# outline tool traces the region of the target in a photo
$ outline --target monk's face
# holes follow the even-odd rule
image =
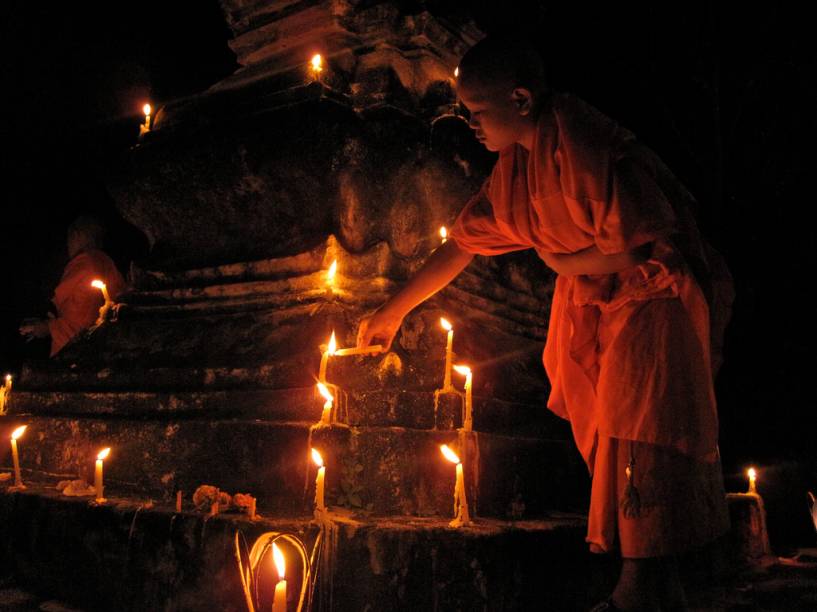
[[[469,126],[474,130],[477,138],[488,150],[499,151],[511,145],[518,143],[525,146],[534,125],[530,112],[532,101],[529,93],[526,89],[499,86],[492,88],[476,83],[462,83],[458,89],[459,96],[470,114]]]

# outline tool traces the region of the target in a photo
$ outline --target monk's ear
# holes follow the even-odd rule
[[[512,93],[512,99],[517,108],[519,113],[524,116],[528,115],[531,113],[533,105],[533,94],[529,89],[522,87],[516,87]]]

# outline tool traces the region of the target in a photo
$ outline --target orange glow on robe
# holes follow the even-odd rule
[[[646,261],[616,274],[557,276],[543,361],[552,388],[547,406],[560,417],[570,420],[576,443],[594,478],[593,491],[611,489],[622,480],[618,465],[608,457],[611,440],[645,442],[697,461],[702,481],[712,485],[712,507],[722,506],[723,487],[716,482],[720,469],[717,452],[718,421],[712,380],[718,356],[714,361],[710,346],[717,347],[728,317],[731,289],[729,276],[719,265],[718,256],[702,241],[689,211],[693,198],[651,150],[636,141],[633,134],[574,96],[556,93],[540,115],[532,151],[515,144],[501,151],[492,174],[460,214],[449,236],[466,252],[490,256],[531,247],[541,254],[571,254],[594,246],[603,254],[623,253],[652,242],[651,252]],[[594,494],[591,503],[588,541],[596,541],[595,534],[615,523],[616,503],[606,508]],[[712,293],[712,311],[688,264],[709,265]],[[720,525],[719,512],[700,506],[703,515]],[[600,538],[603,547],[612,546],[613,538]]]
[[[57,318],[48,321],[51,337],[51,356],[55,355],[73,338],[83,330],[94,324],[99,314],[99,309],[104,301],[99,290],[91,286],[92,280],[101,279],[106,283],[112,301],[125,288],[125,281],[109,256],[100,250],[88,250],[74,257],[66,267],[52,299],[57,311]]]

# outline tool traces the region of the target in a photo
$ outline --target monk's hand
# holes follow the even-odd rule
[[[26,341],[30,341],[36,338],[44,338],[50,335],[50,329],[47,320],[37,319],[27,319],[19,326],[19,334],[25,337]]]
[[[384,351],[388,351],[396,334],[402,323],[402,317],[395,316],[389,313],[385,308],[381,308],[371,315],[361,320],[358,332],[357,341],[357,348],[363,348],[375,344],[380,344]]]

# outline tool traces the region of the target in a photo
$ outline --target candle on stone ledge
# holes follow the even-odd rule
[[[325,473],[325,466],[321,454],[313,447],[311,451],[313,461],[318,466],[318,470],[316,479],[315,508],[316,513],[323,513],[326,509],[324,499]]]
[[[327,346],[327,350],[322,353],[322,354],[319,372],[319,383],[326,383],[326,373],[329,357],[335,355],[337,346],[335,332],[333,331]]]
[[[464,482],[464,475],[463,466],[458,457],[447,445],[441,445],[440,449],[445,458],[451,462],[456,464],[456,479],[454,495],[454,509],[455,517],[448,525],[452,527],[458,527],[471,523],[468,507]]]
[[[472,431],[472,413],[473,409],[472,400],[472,371],[468,366],[460,365],[454,365],[453,369],[466,377],[465,384],[465,413],[463,421],[463,429],[466,431]]]
[[[757,494],[756,481],[757,476],[757,472],[754,467],[750,467],[747,471],[747,475],[749,479],[749,486],[748,493],[753,494]]]
[[[318,81],[320,78],[320,74],[323,69],[323,60],[321,54],[314,54],[310,61],[310,72],[313,80]]]
[[[22,481],[20,467],[17,440],[20,438],[27,428],[27,426],[23,425],[14,430],[11,436],[11,445],[14,471],[15,483],[12,489],[20,490],[26,488]]]
[[[103,472],[103,462],[110,454],[110,448],[105,448],[98,453],[95,468],[95,479],[96,503],[102,503],[106,501],[104,497]]]
[[[326,280],[327,289],[326,290],[328,297],[334,296],[335,282],[337,271],[338,265],[337,260],[334,260],[330,266],[327,271]]]
[[[6,405],[9,399],[12,389],[12,377],[10,374],[6,374],[4,385],[0,389],[0,414],[5,414],[7,410]]]
[[[277,545],[273,542],[272,547],[273,560],[277,570],[279,580],[276,585],[273,602],[272,612],[286,612],[287,608],[287,583],[285,579],[285,559]]]
[[[453,327],[447,319],[441,317],[440,322],[443,329],[447,331],[447,339],[445,359],[445,366],[443,390],[451,390],[451,375],[452,363],[453,341]]]
[[[321,423],[325,425],[331,425],[331,415],[333,406],[334,398],[328,388],[322,382],[318,382],[317,386],[320,393],[324,398],[326,400],[324,404],[321,419]],[[315,452],[313,448],[313,458]]]

